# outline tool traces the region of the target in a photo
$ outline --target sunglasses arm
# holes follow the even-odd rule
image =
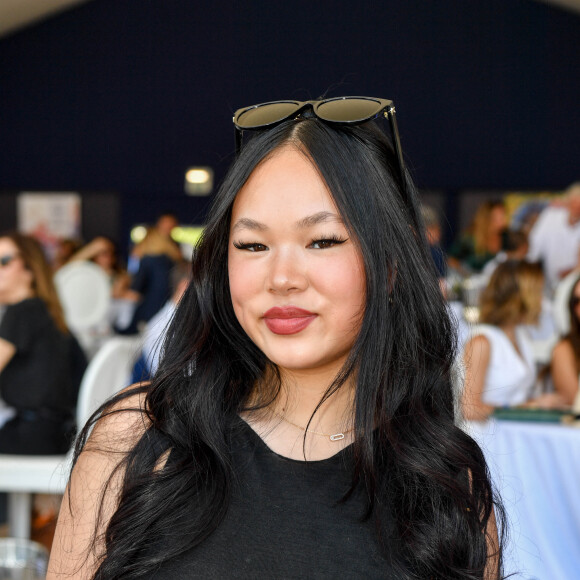
[[[388,107],[387,113],[391,130],[393,137],[395,151],[400,171],[400,184],[406,200],[407,197],[407,192],[405,174],[405,168],[400,140],[396,118],[395,111],[395,106]]]
[[[238,156],[240,152],[241,148],[242,140],[242,130],[235,126],[235,146],[236,156]]]

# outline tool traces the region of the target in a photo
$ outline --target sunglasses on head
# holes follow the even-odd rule
[[[0,267],[4,267],[8,265],[14,260],[18,257],[18,254],[12,254],[10,255],[5,255],[0,257]]]
[[[303,101],[287,100],[267,102],[239,109],[234,114],[233,121],[235,126],[236,148],[236,154],[240,153],[242,142],[242,135],[244,130],[257,130],[271,128],[286,120],[298,118],[304,110],[310,109],[318,119],[329,124],[342,125],[358,125],[375,119],[382,115],[388,119],[393,138],[393,142],[398,166],[398,179],[404,194],[406,194],[404,165],[393,101],[379,98],[355,96],[348,96],[317,100]]]

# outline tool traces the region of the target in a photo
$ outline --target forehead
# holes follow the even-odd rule
[[[269,157],[256,167],[236,197],[232,213],[232,222],[250,213],[254,219],[287,222],[323,211],[338,214],[336,206],[328,188],[314,164],[304,154],[292,147],[285,147]]]
[[[16,244],[9,238],[5,237],[0,237],[0,253],[5,254],[18,252],[18,248]]]

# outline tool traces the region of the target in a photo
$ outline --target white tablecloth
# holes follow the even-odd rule
[[[493,419],[485,423],[470,423],[466,429],[480,444],[488,461],[493,480],[503,499],[508,518],[510,536],[505,559],[505,573],[515,573],[514,578],[530,580],[567,580],[580,579],[580,429],[556,424],[538,423],[515,421],[498,421]]]

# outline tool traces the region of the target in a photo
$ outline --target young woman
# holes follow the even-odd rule
[[[6,307],[0,323],[0,397],[15,410],[15,416],[0,429],[0,453],[27,454],[64,454],[71,445],[74,434],[74,412],[79,384],[86,365],[86,360],[76,340],[68,331],[52,279],[52,273],[39,244],[32,238],[16,233],[0,234],[0,304]]]
[[[217,195],[203,237],[194,256],[192,281],[169,328],[164,357],[154,378],[119,395],[95,421],[89,439],[83,434],[53,546],[49,578],[487,578],[501,578],[501,548],[495,524],[494,499],[481,450],[455,425],[450,374],[454,353],[454,336],[419,221],[413,185],[403,171],[401,157],[370,119],[386,113],[396,128],[391,101],[350,97],[305,103],[281,102],[242,109],[235,116],[236,127],[261,129],[243,147]]]
[[[551,372],[555,390],[561,395],[565,403],[569,405],[573,404],[578,391],[580,367],[580,276],[574,284],[569,301],[570,325],[570,332],[556,344],[552,353]]]
[[[539,265],[523,261],[509,260],[500,264],[493,273],[488,285],[482,293],[480,311],[480,324],[474,328],[471,339],[465,344],[464,357],[466,373],[462,404],[463,417],[468,420],[484,420],[498,407],[512,407],[526,404],[548,408],[561,406],[563,402],[557,394],[546,394],[533,399],[533,392],[538,376],[530,342],[522,325],[537,324],[541,312],[544,278]]]

